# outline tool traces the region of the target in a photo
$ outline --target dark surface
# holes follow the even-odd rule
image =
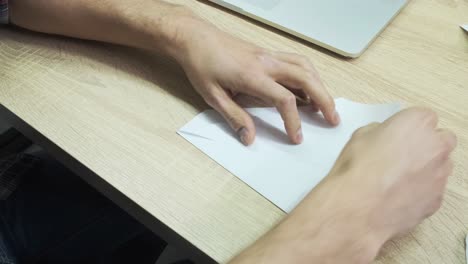
[[[126,256],[136,259],[142,264],[153,264],[164,248],[165,242],[160,239],[149,230],[59,163],[51,158],[44,151],[40,150],[34,153],[28,154],[41,162],[34,167],[28,167],[18,188],[4,201],[0,201],[0,220],[2,232],[6,242],[19,263],[76,264],[82,263],[105,264],[116,263],[115,259],[122,259]],[[143,251],[148,248],[153,249]]]
[[[184,252],[191,254],[190,258],[197,263],[216,263],[213,259],[199,250],[182,237],[172,230],[141,207],[105,181],[91,170],[82,164],[28,124],[21,119],[4,106],[0,104],[0,118],[2,118],[35,143],[42,147],[48,153],[62,164],[120,207],[126,212],[170,244]]]

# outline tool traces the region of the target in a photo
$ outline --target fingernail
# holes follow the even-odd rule
[[[303,135],[302,130],[303,129],[299,128],[296,134],[296,140],[297,144],[299,144],[303,142]]]
[[[244,127],[239,130],[238,131],[238,135],[240,139],[240,140],[246,147],[248,144],[248,130]]]
[[[338,125],[341,121],[340,114],[339,116],[338,112],[335,111],[334,116],[334,120],[336,125]]]

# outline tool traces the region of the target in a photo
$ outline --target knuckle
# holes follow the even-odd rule
[[[437,123],[438,121],[438,117],[437,113],[430,109],[426,108],[427,109],[423,109],[424,119],[429,123]]]
[[[265,62],[272,60],[270,52],[267,50],[262,48],[258,48],[254,53],[254,56],[257,61],[262,63]]]
[[[443,149],[449,152],[451,152],[455,147],[457,143],[457,139],[455,135],[451,132],[446,132],[442,134],[441,140]]]
[[[428,110],[430,111],[427,111],[427,118],[429,121],[436,122],[438,121],[438,117],[437,113],[432,110]]]
[[[381,124],[378,122],[374,122],[370,123],[367,127],[371,128],[375,128],[379,126]]]
[[[258,73],[259,71],[255,69],[251,69],[250,72],[245,74],[241,75],[239,79],[240,81],[243,85],[247,85],[247,87],[256,85],[259,83],[258,76],[260,76]]]
[[[308,69],[309,74],[312,78],[316,80],[320,80],[321,78],[317,70],[314,69],[313,66],[310,66]]]
[[[435,172],[434,179],[436,185],[440,186],[444,186],[447,179],[449,175],[448,170],[449,169],[444,168],[439,171]]]
[[[451,152],[451,148],[450,143],[445,142],[447,141],[443,141],[442,140],[441,145],[436,153],[437,154],[436,157],[442,160],[444,160],[448,158]]]
[[[368,128],[366,127],[360,127],[360,128],[354,131],[352,137],[358,137],[365,133],[366,132]]]
[[[435,213],[441,209],[443,202],[443,194],[439,194],[435,199],[431,207],[430,211],[431,215]]]
[[[440,187],[441,188],[445,188],[446,185],[449,177],[452,174],[454,167],[453,163],[450,159],[440,164],[440,167],[433,173],[435,173],[434,177],[436,185]]]
[[[308,68],[313,64],[311,62],[307,57],[294,53],[290,55],[293,61],[294,59],[298,65],[303,67]]]
[[[318,72],[315,67],[311,60],[305,57],[299,56],[299,65],[305,69],[315,78],[319,78],[319,76]]]
[[[355,131],[354,132],[352,136],[354,137],[358,137],[364,134],[366,134],[373,129],[377,128],[377,127],[381,124],[377,122],[373,122],[365,126],[361,127]]]
[[[285,95],[280,98],[277,103],[278,104],[276,105],[282,109],[288,108],[296,105],[296,97],[291,93],[286,95]]]
[[[332,96],[328,94],[326,97],[327,104],[330,108],[331,109],[335,109],[336,107],[335,102]]]
[[[256,56],[259,58],[263,58],[272,55],[270,54],[271,52],[264,48],[258,47],[255,51]]]
[[[311,60],[304,56],[300,55],[296,53],[283,53],[287,59],[287,60],[292,62],[296,65],[303,68],[310,69],[314,69],[313,65],[311,61]]]
[[[409,108],[401,112],[406,114],[404,115],[408,118],[417,119],[419,123],[420,122],[427,124],[435,123],[438,121],[438,117],[436,113],[431,109],[426,107],[412,107],[414,108]]]
[[[426,115],[425,116],[429,115],[434,112],[431,108],[422,106],[415,106],[417,107],[412,107],[407,109],[407,111],[422,115]]]
[[[315,83],[316,83],[317,79],[317,74],[313,71],[311,71],[306,69],[301,73],[304,83],[311,85]]]
[[[310,68],[311,64],[311,62],[305,57],[297,55],[296,59],[299,66],[300,66],[304,68]]]
[[[444,154],[449,155],[452,149],[452,143],[447,139],[443,139],[442,142],[442,149]]]
[[[242,122],[242,118],[239,114],[233,113],[226,116],[226,121],[230,124],[233,129],[237,131],[239,129],[243,126]]]

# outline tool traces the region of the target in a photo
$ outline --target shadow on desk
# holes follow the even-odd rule
[[[0,42],[9,49],[16,49],[19,58],[23,55],[34,53],[34,56],[42,57],[62,63],[71,56],[75,57],[79,57],[99,64],[103,64],[111,67],[118,71],[126,73],[138,79],[152,83],[164,90],[169,94],[186,102],[194,107],[199,111],[208,108],[206,104],[193,88],[184,73],[182,68],[174,61],[167,57],[143,50],[93,41],[89,41],[44,34],[29,31],[18,28],[9,28],[7,29],[0,29]],[[23,53],[22,46],[18,43],[24,43],[29,49]],[[9,44],[11,39],[14,40],[10,47]],[[31,47],[37,47],[37,49],[30,49]]]

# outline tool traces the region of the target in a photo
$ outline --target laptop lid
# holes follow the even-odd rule
[[[358,57],[372,42],[405,5],[409,0],[209,0],[213,2],[267,24],[294,35],[347,57]]]

